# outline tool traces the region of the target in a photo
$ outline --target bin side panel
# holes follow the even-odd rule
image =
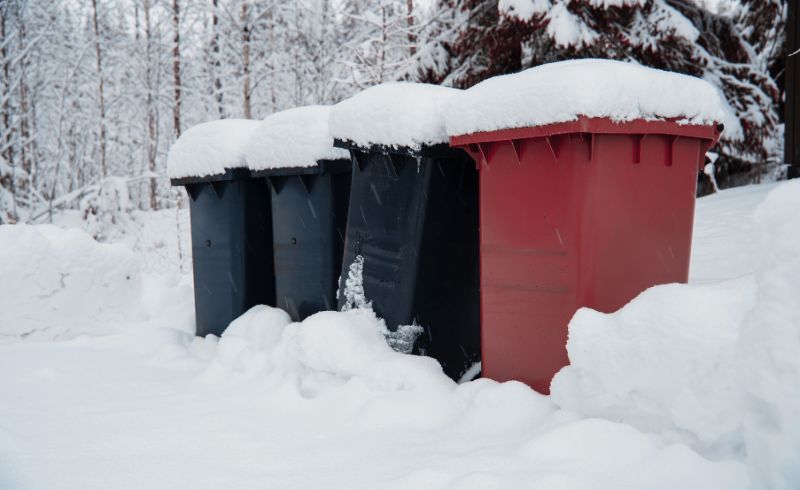
[[[478,173],[472,160],[464,153],[458,152],[454,158],[426,158],[422,165],[430,168],[430,182],[423,237],[420,248],[418,280],[415,293],[414,312],[417,321],[425,330],[417,343],[419,351],[437,359],[449,376],[457,380],[476,362],[480,361],[480,310],[478,212]]]
[[[577,307],[577,255],[579,251],[578,229],[585,196],[585,186],[590,169],[589,142],[580,140],[574,141],[568,136],[550,140],[540,138],[518,141],[516,150],[510,142],[492,143],[488,149],[489,165],[482,168],[480,177],[481,229],[482,349],[484,375],[500,381],[515,379],[523,381],[542,392],[547,392],[551,376],[566,363],[566,324]]]
[[[348,193],[349,176],[347,181],[329,173],[316,175],[276,177],[283,182],[271,186],[273,231],[276,277],[276,297],[278,305],[289,313],[293,320],[298,321],[320,311],[337,309],[335,295],[338,277],[341,269],[341,232],[342,213],[337,207],[342,199],[336,192]]]
[[[246,280],[245,302],[241,307],[243,313],[253,306],[262,304],[272,306],[276,306],[274,274],[271,211],[269,191],[266,179],[259,178],[238,181],[244,195],[244,252],[240,265]],[[232,213],[239,213],[239,211],[231,209]]]

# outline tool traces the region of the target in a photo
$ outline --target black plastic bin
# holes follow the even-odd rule
[[[275,305],[272,232],[269,191],[266,179],[252,177],[247,169],[233,169],[220,176],[172,179],[172,184],[184,186],[190,197],[190,207],[196,322],[196,334],[202,336],[213,334],[219,336],[232,321],[252,307],[259,304]]]
[[[348,296],[346,282],[351,271],[355,272],[363,261],[361,282],[364,297],[392,331],[399,326],[417,324],[424,328],[413,351],[436,358],[450,377],[457,379],[480,358],[478,200],[478,174],[473,162],[465,152],[442,145],[429,146],[417,151],[375,146],[366,148],[337,139],[334,146],[350,150],[353,161],[353,173],[348,223],[340,287],[339,307],[347,309],[353,298]]]
[[[336,294],[342,261],[351,175],[351,162],[347,160],[322,160],[314,167],[272,169],[252,172],[254,176],[266,176],[271,190],[273,247],[275,268],[275,291],[276,305],[288,312],[293,320],[300,321],[319,311],[335,310],[337,305]]]

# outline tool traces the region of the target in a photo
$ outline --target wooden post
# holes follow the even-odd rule
[[[791,179],[800,177],[800,94],[798,94],[798,84],[800,84],[800,41],[800,30],[798,30],[798,4],[800,0],[788,0],[788,7],[786,33],[786,50],[787,56],[785,68],[785,162],[789,165],[787,177]]]

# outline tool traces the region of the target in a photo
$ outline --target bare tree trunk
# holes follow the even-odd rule
[[[98,86],[100,121],[99,120],[100,140],[99,142],[100,148],[101,172],[103,177],[107,177],[108,173],[106,154],[106,136],[105,111],[104,88],[104,80],[102,66],[102,60],[100,44],[100,36],[98,22],[97,0],[92,0],[92,6],[93,26],[95,37],[96,67],[99,81]]]
[[[134,36],[137,46],[140,39],[140,29],[139,6],[139,2],[135,0],[134,5]]]
[[[218,112],[220,118],[225,118],[224,96],[222,90],[221,71],[220,48],[219,30],[218,5],[218,0],[212,0],[212,19],[211,17],[212,29],[211,51],[212,57],[212,71],[214,95],[217,104]]]
[[[176,138],[180,137],[181,133],[180,110],[181,103],[180,52],[180,21],[179,0],[172,0],[172,20],[174,32],[173,35],[173,76],[174,94],[173,117],[173,126]]]
[[[4,100],[2,106],[2,112],[3,128],[5,132],[4,136],[2,158],[11,166],[13,157],[11,120],[10,99],[11,84],[10,75],[10,62],[6,50],[6,45],[4,42],[0,44],[0,58],[3,64],[2,68],[3,80],[3,94]],[[7,16],[5,12],[6,7],[0,6],[0,39],[6,40],[6,26]]]
[[[30,119],[28,97],[27,62],[24,58],[19,62],[20,76],[18,85],[19,97],[19,131],[20,137],[18,141],[20,154],[19,153],[23,171],[29,176],[32,167],[31,160],[28,149],[28,143],[30,139]],[[20,22],[19,27],[19,36],[20,50],[26,49],[26,31],[24,22]]]
[[[248,3],[245,1],[242,5],[240,20],[242,24],[242,45],[243,79],[243,115],[245,119],[252,119],[251,106],[250,69],[250,52],[251,28],[249,21]]]
[[[143,4],[145,28],[146,56],[145,78],[146,88],[147,122],[147,152],[148,168],[153,174],[156,170],[156,127],[157,123],[154,105],[153,87],[152,60],[152,35],[150,13],[150,0],[145,0]],[[158,209],[157,194],[157,182],[155,177],[150,177],[149,187],[150,209]]]
[[[409,52],[412,57],[416,54],[416,35],[414,32],[414,7],[413,0],[406,0],[406,10],[407,18],[406,16],[408,30]]]
[[[388,40],[387,31],[387,22],[388,22],[386,10],[388,8],[384,5],[382,5],[381,10],[382,17],[381,32],[381,40],[379,60],[379,76],[378,83],[383,83],[384,79],[385,60],[386,48]]]
[[[0,213],[0,223],[2,223],[7,219],[14,223],[18,219],[16,205],[16,177],[14,174],[15,163],[13,160],[14,155],[12,146],[13,138],[13,129],[11,126],[11,114],[10,103],[11,95],[10,62],[6,48],[6,42],[0,43],[0,60],[2,60],[3,88],[2,96],[4,99],[2,106],[2,116],[4,136],[0,144],[4,147],[1,154],[3,158],[12,168],[12,174],[7,180],[13,203],[12,207],[13,209]],[[9,9],[8,5],[0,5],[0,40],[6,41],[6,26],[7,18],[6,9]],[[0,177],[0,187],[3,187],[3,179]]]

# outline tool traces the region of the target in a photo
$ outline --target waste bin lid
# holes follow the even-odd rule
[[[215,176],[224,176],[229,169],[246,168],[246,163],[243,151],[243,147],[260,121],[237,119],[224,119],[196,125],[184,132],[171,148],[168,155],[167,169],[169,178],[175,180],[189,178],[210,177],[206,180],[215,180]]]
[[[333,107],[330,118],[331,133],[335,139],[353,146],[368,148],[375,146],[418,150],[425,146],[434,146],[448,141],[443,114],[444,104],[461,90],[428,84],[408,83],[386,83],[369,88],[352,97],[341,102]]]
[[[270,115],[261,121],[245,145],[244,152],[248,168],[254,172],[267,171],[277,169],[308,169],[317,166],[320,161],[348,159],[350,154],[345,150],[333,147],[333,138],[330,133],[328,123],[332,106],[315,105],[290,109]]]
[[[682,125],[709,125],[724,124],[726,137],[730,139],[741,138],[742,130],[738,120],[718,89],[703,79],[613,60],[583,59],[546,64],[514,74],[491,78],[453,96],[447,102],[445,110],[446,130],[450,137],[483,132],[548,125],[586,119],[607,119],[614,122],[647,121],[669,121]]]

